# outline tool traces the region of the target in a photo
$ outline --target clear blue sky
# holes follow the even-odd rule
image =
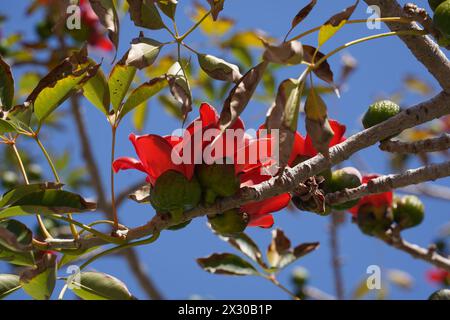
[[[156,244],[138,249],[141,260],[164,295],[173,299],[183,299],[195,294],[205,297],[221,299],[283,299],[288,298],[282,291],[262,279],[251,277],[233,277],[212,275],[203,271],[197,266],[195,259],[216,252],[235,252],[230,247],[212,234],[206,226],[206,219],[197,219],[187,228],[178,232],[164,232]],[[403,86],[402,80],[408,73],[420,77],[437,89],[437,83],[415,59],[398,38],[386,38],[350,48],[347,52],[358,60],[358,69],[349,82],[341,98],[327,97],[330,115],[347,126],[347,136],[361,129],[360,118],[369,104],[380,94],[391,94]],[[348,221],[340,230],[340,237],[346,293],[349,294],[366,274],[366,268],[371,264],[379,265],[383,270],[400,269],[409,272],[415,279],[412,292],[391,288],[390,297],[398,299],[424,299],[436,288],[425,281],[425,272],[431,267],[389,247],[378,240],[363,235],[358,228]],[[334,294],[328,235],[327,231],[330,219],[303,212],[290,212],[286,210],[276,214],[276,227],[282,228],[295,244],[302,242],[320,241],[322,247],[283,272],[279,280],[288,285],[290,272],[298,264],[310,270],[311,284],[327,292]],[[306,1],[283,0],[271,1],[247,0],[227,0],[223,14],[237,20],[236,28],[259,28],[275,37],[283,38],[293,16]],[[87,102],[83,100],[83,108],[95,154],[102,170],[104,183],[107,183],[110,134],[109,127],[102,115]],[[448,221],[448,204],[442,201],[423,198],[426,208],[426,218],[421,226],[404,233],[405,238],[426,247],[435,237],[441,226]],[[29,37],[33,37],[33,31],[31,27],[38,17],[29,18],[24,15],[24,9],[28,1],[20,0],[11,5],[10,1],[1,1],[0,12],[10,17],[3,30],[6,35],[20,29]],[[93,269],[109,273],[123,280],[137,298],[145,296],[123,259],[107,257],[91,265]],[[146,132],[166,134],[179,127],[180,123],[166,114],[155,100],[151,100]],[[318,0],[319,4],[309,19],[292,34],[298,33],[323,22],[330,16],[353,2],[351,1]],[[51,150],[57,153],[69,148],[75,164],[81,164],[80,151],[74,134],[75,130],[71,122],[67,121],[67,131],[51,138]],[[148,221],[153,215],[152,208],[135,204],[130,201],[120,209],[120,219],[127,225],[136,226]],[[369,30],[363,25],[346,26],[323,50],[328,51],[345,41],[387,30]],[[388,160],[375,146],[359,153],[371,172],[389,173]],[[248,127],[257,127],[263,120],[266,106],[253,101],[242,115]],[[134,155],[134,151],[127,138],[132,129],[129,117],[119,129],[117,155]],[[139,33],[127,17],[122,18],[120,56],[126,51],[130,39]],[[192,1],[180,0],[180,8],[177,14],[180,30],[187,30],[192,23],[186,14]],[[270,240],[270,231],[252,228],[247,231],[265,251]],[[117,185],[119,190],[143,177],[138,173],[117,174]],[[278,81],[299,74],[300,69],[295,67],[278,72]],[[404,106],[415,104],[425,98],[411,94],[406,97]],[[188,38],[194,47],[204,40],[199,31]],[[366,6],[363,1],[353,17],[366,18]],[[304,43],[316,45],[316,36],[307,37]],[[333,66],[339,66],[340,54],[330,60]],[[162,33],[146,31],[146,35],[158,38]],[[0,263],[0,273],[8,272],[7,264]],[[10,297],[16,299],[26,297],[21,292]],[[438,183],[449,186],[448,179]],[[413,167],[420,165],[414,161],[408,164]],[[22,69],[14,72],[16,76],[22,73]],[[416,1],[424,5],[427,1]],[[85,196],[93,195],[86,191]]]

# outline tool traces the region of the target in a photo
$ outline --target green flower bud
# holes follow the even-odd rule
[[[332,172],[331,179],[326,182],[326,191],[331,193],[344,190],[347,188],[354,188],[360,186],[362,182],[362,177],[360,173],[356,168],[350,167],[346,167]],[[349,209],[353,207],[358,203],[359,199],[353,200],[348,202],[331,206],[334,210],[345,210]]]
[[[394,201],[393,210],[394,221],[399,225],[401,229],[405,229],[414,227],[418,225],[423,221],[424,217],[424,206],[418,197],[414,196],[406,196],[400,199],[395,197]]]
[[[434,16],[433,20],[435,25],[437,29],[441,31],[444,36],[449,37],[450,37],[450,1],[445,1],[439,5],[436,9],[434,13]]]
[[[363,117],[362,122],[365,129],[369,128],[387,120],[388,119],[396,115],[400,112],[400,108],[397,104],[393,102],[388,100],[379,101],[369,106],[368,110]]]
[[[385,233],[390,227],[393,221],[392,211],[385,207],[375,207],[371,204],[367,204],[360,207],[356,219],[357,223],[361,231],[367,235],[379,237],[383,237]]]
[[[213,230],[220,234],[234,234],[243,232],[247,226],[248,222],[249,222],[249,218],[247,214],[242,212],[238,209],[232,209],[220,214],[216,215],[213,217],[208,217],[208,220]]]
[[[235,171],[234,164],[227,164],[224,160],[224,164],[219,164],[215,163],[210,165],[203,164],[197,167],[197,176],[204,192],[204,200],[206,204],[213,204],[217,197],[226,197],[234,195],[240,189],[240,182],[238,177],[236,176]]]
[[[169,212],[174,220],[177,221],[181,218],[183,212],[191,209],[197,206],[201,199],[201,188],[195,176],[189,181],[183,174],[176,171],[170,170],[163,174],[156,180],[155,184],[150,193],[150,202],[157,211],[164,212]]]
[[[429,296],[428,300],[450,300],[450,289],[441,289],[437,291],[436,291]]]

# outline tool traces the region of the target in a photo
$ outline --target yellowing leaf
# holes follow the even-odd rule
[[[83,93],[87,100],[91,103],[98,109],[106,115],[109,115],[110,94],[109,91],[108,83],[105,76],[103,72],[99,69],[94,77],[93,77],[86,82],[83,87]]]
[[[125,64],[124,58],[126,59],[127,53],[125,57],[114,66],[109,76],[108,83],[110,94],[110,99],[114,110],[118,110],[132,82],[136,72],[136,68]]]
[[[145,70],[146,75],[150,78],[156,78],[166,73],[169,69],[176,61],[175,57],[169,56],[162,56],[164,57],[159,57],[156,62],[147,68]]]
[[[357,0],[355,4],[347,8],[343,11],[333,16],[322,25],[319,31],[318,36],[318,43],[319,47],[321,46],[337,33],[347,22],[349,18],[350,18],[359,2],[359,0]]]
[[[212,36],[221,36],[228,32],[234,25],[234,21],[230,19],[226,18],[221,18],[216,21],[215,22],[210,14],[202,23],[199,28],[206,34]],[[208,11],[201,5],[197,4],[194,9],[196,10],[192,16],[192,20],[196,22],[203,18]]]

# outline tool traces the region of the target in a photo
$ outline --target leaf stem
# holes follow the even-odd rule
[[[372,40],[391,36],[402,35],[425,35],[429,33],[424,30],[399,30],[401,31],[396,31],[378,34],[370,36],[365,37],[351,41],[337,48],[330,52],[319,60],[315,64],[314,68],[316,68],[330,57],[339,52],[347,48],[357,44]]]
[[[29,182],[27,174],[21,158],[15,143],[11,143],[12,148],[19,165],[20,170],[22,174],[26,184],[29,185]],[[36,213],[36,218],[39,226],[41,230],[45,237],[51,239],[53,238],[46,228],[40,214]]]
[[[380,22],[386,22],[405,23],[411,23],[413,20],[407,18],[401,17],[385,17],[383,18],[378,18],[372,19],[369,21]],[[320,30],[322,26],[318,26],[318,27],[313,28],[302,33],[284,42],[290,42],[296,40],[297,40],[306,36]],[[365,23],[369,20],[365,19],[358,19],[354,20],[350,20],[345,23],[347,24],[354,24]]]
[[[55,179],[57,183],[61,183],[60,178],[58,174],[55,166],[49,154],[43,145],[40,139],[39,138],[38,134],[34,134],[33,137],[36,142],[43,153],[50,167]],[[76,227],[71,223],[69,224],[71,232],[75,240],[79,239],[78,233]],[[72,219],[72,215],[69,213],[67,214],[70,219]]]
[[[199,26],[200,26],[203,21],[211,14],[211,10],[209,10],[206,14],[195,23],[186,33],[176,39],[180,43],[190,34]]]
[[[112,125],[112,131],[111,152],[110,174],[110,178],[111,206],[112,210],[114,225],[113,224],[115,232],[119,229],[119,225],[117,211],[115,199],[115,183],[113,165],[115,155],[116,137],[117,127],[116,125]]]
[[[264,275],[263,273],[262,277],[269,281],[282,290],[289,295],[292,299],[297,300],[301,300],[301,298],[297,296],[283,285],[278,281],[274,275]]]
[[[92,263],[96,260],[102,257],[110,254],[117,251],[133,247],[152,243],[158,239],[160,234],[161,233],[157,232],[150,237],[146,239],[138,241],[128,243],[117,246],[106,250],[92,257],[80,266],[80,270],[82,270]]]

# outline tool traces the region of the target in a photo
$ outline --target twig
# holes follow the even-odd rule
[[[422,195],[437,199],[446,201],[450,201],[450,188],[443,186],[431,184],[427,183],[428,184],[423,184],[407,186],[401,189],[398,191],[403,192],[410,193],[418,195]]]
[[[88,170],[93,185],[96,191],[98,199],[98,205],[99,209],[103,210],[105,215],[110,219],[111,217],[111,207],[106,198],[105,191],[103,186],[99,169],[92,152],[92,148],[90,142],[80,109],[79,100],[78,96],[71,97],[71,108],[75,121],[82,148],[82,154]],[[162,295],[157,289],[150,277],[141,266],[137,254],[133,248],[124,249],[124,256],[129,266],[142,288],[151,299],[160,300],[165,298]]]
[[[342,203],[362,197],[371,194],[376,194],[386,192],[396,188],[404,187],[410,185],[416,184],[427,181],[450,176],[450,161],[439,164],[435,164],[421,167],[416,169],[408,170],[401,174],[394,174],[382,176],[369,181],[369,182],[358,187],[337,192],[326,195],[326,200],[328,204],[335,204]]]
[[[427,139],[419,141],[411,142],[406,142],[387,140],[380,143],[380,149],[384,151],[403,154],[406,153],[415,153],[413,154],[428,152],[433,152],[447,150],[450,146],[450,134],[444,133],[439,137]]]
[[[339,214],[338,212],[331,212],[330,237],[331,261],[333,271],[336,295],[338,300],[344,300],[344,293],[343,280],[341,266],[341,260],[339,246],[338,230],[340,221]]]
[[[415,244],[410,243],[404,240],[398,234],[393,234],[382,240],[389,245],[397,249],[407,253],[415,258],[426,261],[438,267],[450,272],[450,258],[440,255],[433,250],[423,248]]]
[[[303,289],[304,294],[309,298],[311,298],[317,300],[336,300],[336,297],[333,296],[327,293],[322,291],[319,289],[315,287],[309,286],[305,286]]]

